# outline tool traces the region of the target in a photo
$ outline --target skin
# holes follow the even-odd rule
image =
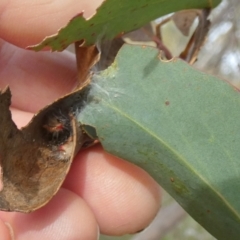
[[[40,209],[30,214],[0,212],[0,240],[15,239],[21,240],[36,239],[67,240],[78,239],[98,239],[99,232],[110,235],[120,235],[130,233],[134,233],[147,227],[155,216],[160,207],[161,197],[160,187],[146,172],[130,163],[105,153],[100,146],[95,146],[78,154],[62,187],[49,203]],[[13,96],[11,108],[13,119],[19,128],[26,125],[34,113],[57,98],[72,90],[76,83],[75,57],[70,52],[54,53],[44,52],[36,53],[25,50],[26,46],[38,43],[46,36],[56,33],[58,29],[66,24],[76,14],[85,8],[85,17],[91,16],[101,1],[80,1],[70,0],[66,1],[42,0],[0,0],[0,90],[9,85]]]

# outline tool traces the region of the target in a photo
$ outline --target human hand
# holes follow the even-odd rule
[[[10,239],[9,228],[13,233],[16,240],[40,239],[63,240],[80,239],[89,240],[98,238],[99,231],[109,235],[119,235],[136,232],[146,227],[154,217],[160,206],[160,189],[156,182],[143,170],[132,164],[105,153],[99,145],[79,153],[72,164],[71,169],[62,187],[48,204],[35,212],[29,214],[0,212],[0,240]],[[63,1],[47,1],[41,0],[35,1],[1,0],[0,6],[0,90],[9,85],[13,96],[11,108],[13,119],[19,127],[24,126],[37,111],[59,97],[71,91],[76,83],[76,65],[74,55],[68,52],[56,53],[43,52],[37,53],[21,49],[29,45],[40,42],[45,36],[55,33],[58,29],[66,24],[69,20],[84,8],[88,16],[93,13],[95,8],[102,1],[77,1],[73,0]]]

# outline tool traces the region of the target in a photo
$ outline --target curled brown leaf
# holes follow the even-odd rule
[[[27,126],[20,130],[16,126],[12,120],[9,108],[11,101],[11,95],[9,87],[0,92],[0,127],[1,131],[0,140],[0,154],[1,174],[2,188],[0,194],[0,210],[9,211],[31,212],[39,208],[47,203],[59,189],[67,174],[74,156],[86,140],[85,135],[82,131],[76,119],[75,114],[78,114],[82,107],[89,88],[87,81],[86,84],[76,91],[58,100],[52,104],[46,107],[33,117],[31,121]]]
[[[81,48],[76,52],[78,72],[79,76],[76,90],[57,100],[44,108],[35,115],[27,126],[19,130],[12,120],[9,108],[11,103],[11,97],[10,88],[0,91],[0,127],[1,131],[0,140],[0,162],[1,172],[0,179],[2,183],[2,187],[0,190],[0,210],[8,211],[31,212],[45,205],[56,193],[67,175],[73,159],[76,154],[81,147],[86,147],[92,144],[93,140],[88,137],[83,131],[77,120],[77,116],[84,106],[90,86],[90,69],[99,60],[99,54],[95,46]]]

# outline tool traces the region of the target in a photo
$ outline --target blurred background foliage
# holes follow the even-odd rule
[[[194,66],[195,67],[203,71],[226,79],[232,84],[239,88],[240,88],[240,82],[239,78],[240,68],[240,12],[240,0],[223,0],[221,4],[211,12],[209,18],[211,21],[211,26],[205,43],[201,49],[198,59]],[[214,240],[214,238],[195,221],[163,190],[163,202],[161,210],[156,217],[150,226],[142,232],[135,235],[130,235],[119,237],[106,236],[101,235],[100,240],[174,240]],[[171,20],[161,28],[163,42],[174,56],[178,56],[184,49],[190,37],[184,37]],[[190,32],[193,32],[197,25],[197,19],[191,28]],[[157,20],[157,22],[163,21],[166,17]]]

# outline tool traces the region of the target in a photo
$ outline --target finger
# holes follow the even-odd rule
[[[7,225],[7,223],[4,223],[0,218],[0,239],[3,240],[9,240],[13,239],[11,237],[10,229],[10,226]]]
[[[80,239],[85,239],[94,240],[98,239],[99,232],[95,217],[90,209],[84,201],[75,194],[62,188],[47,205],[36,211],[30,214],[14,213],[8,213],[0,212],[0,216],[10,223],[13,228],[15,239],[22,240],[36,240],[49,239],[53,240]]]
[[[42,0],[35,1],[29,0],[11,0],[13,1],[5,0],[0,0],[0,37],[18,46],[25,47],[29,45],[35,44],[41,41],[45,37],[56,33],[58,29],[66,25],[70,19],[84,10],[85,12],[85,16],[89,16],[93,14],[96,8],[103,0],[91,0],[93,1],[84,0],[79,1],[73,0],[63,1],[48,0],[50,1]]]
[[[16,124],[19,129],[27,125],[33,116],[33,114],[31,113],[22,111],[17,109],[11,108],[12,119],[15,124]]]
[[[31,112],[35,112],[56,99],[72,90],[76,83],[76,64],[74,55],[66,51],[61,53],[57,53],[41,52],[37,53],[20,49],[3,41],[0,44],[1,55],[0,62],[0,90],[9,85],[12,93],[12,107]]]
[[[63,186],[83,197],[86,201],[93,211],[100,227],[101,232],[108,235],[121,235],[129,233],[134,233],[148,226],[155,216],[160,206],[160,201],[161,195],[159,186],[148,174],[138,167],[130,163],[115,157],[104,152],[100,146],[96,146],[80,153],[75,160],[71,169]]]

